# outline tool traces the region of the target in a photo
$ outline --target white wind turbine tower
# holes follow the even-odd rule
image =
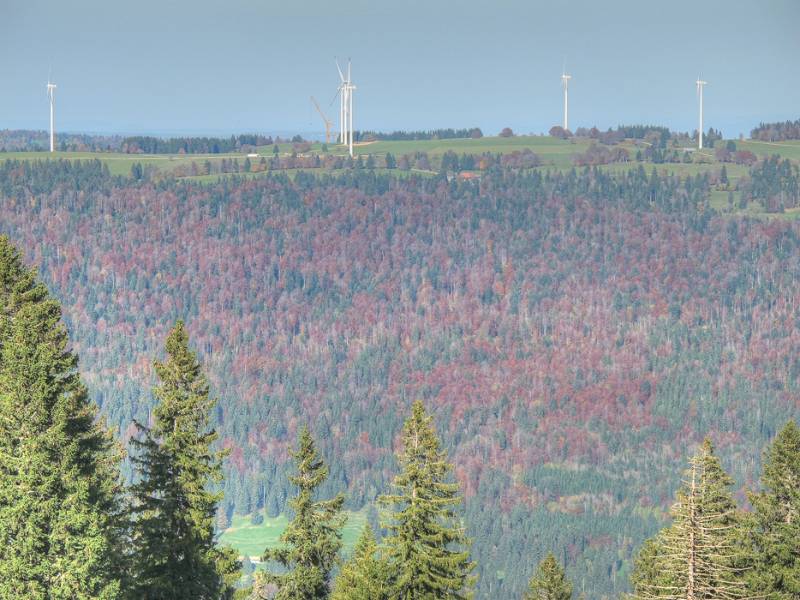
[[[48,80],[47,87],[47,94],[49,99],[50,111],[50,151],[51,153],[55,151],[54,115],[54,108],[56,84],[52,83]]]
[[[571,75],[566,74],[566,72],[562,70],[562,76],[561,76],[564,93],[564,113],[563,126],[564,130],[568,130],[568,90],[569,80],[571,79]]]
[[[352,83],[351,74],[351,65],[348,59],[348,69],[347,73],[348,89],[348,96],[349,106],[348,110],[349,122],[349,153],[352,159],[353,155],[353,137],[354,133],[353,120],[353,93],[351,93],[357,89]]]
[[[348,59],[347,74],[346,78],[339,66],[338,61],[336,63],[341,82],[339,87],[340,103],[340,142],[348,147],[350,156],[353,157],[353,91],[357,88],[352,84],[351,77],[351,64]]]
[[[699,75],[696,83],[697,89],[697,93],[699,97],[699,117],[698,150],[702,150],[703,146],[703,88],[708,82],[700,79]]]

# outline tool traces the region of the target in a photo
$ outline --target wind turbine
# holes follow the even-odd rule
[[[351,64],[348,59],[347,73],[346,78],[337,61],[336,64],[341,82],[339,87],[340,103],[340,142],[349,147],[349,155],[353,157],[353,92],[357,88],[352,84],[351,75]]]
[[[697,94],[699,97],[699,122],[698,145],[698,150],[702,150],[703,146],[703,88],[708,82],[700,79],[699,75],[696,82],[697,90]]]
[[[563,126],[564,130],[568,130],[568,89],[569,81],[572,76],[567,74],[564,69],[561,76],[564,93],[564,113]]]
[[[48,77],[47,90],[47,94],[49,99],[50,111],[50,151],[51,153],[55,151],[55,143],[54,120],[54,108],[56,84],[50,82]]]

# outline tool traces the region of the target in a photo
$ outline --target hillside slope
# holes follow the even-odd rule
[[[218,418],[225,445],[231,449],[226,478],[226,518],[264,508],[270,516],[280,514],[287,498],[286,449],[303,423],[311,425],[331,466],[330,491],[347,489],[349,508],[360,508],[384,491],[396,468],[392,454],[410,401],[420,397],[433,412],[467,499],[466,515],[481,573],[479,598],[518,597],[535,563],[550,549],[569,560],[577,589],[592,598],[626,589],[630,553],[659,525],[691,446],[710,433],[742,486],[756,480],[760,450],[778,426],[800,410],[800,224],[721,217],[708,208],[705,178],[661,179],[640,170],[614,177],[598,172],[521,175],[509,170],[486,173],[479,182],[382,178],[365,171],[329,178],[279,176],[202,185],[167,181],[155,185],[112,178],[97,163],[68,167],[45,163],[36,168],[7,164],[0,175],[0,230],[21,246],[63,303],[91,393],[124,438],[132,433],[131,418],[147,419],[151,359],[175,318],[185,318],[221,399]]]

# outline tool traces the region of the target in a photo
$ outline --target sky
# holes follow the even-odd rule
[[[697,127],[698,109],[695,84],[698,75],[709,82],[705,89],[705,123],[734,138],[762,121],[800,119],[800,0],[569,0],[542,2],[535,0],[283,0],[136,0],[0,0],[0,129],[47,129],[49,115],[45,88],[49,74],[57,85],[56,120],[60,131],[141,134],[315,133],[324,128],[309,99],[313,94],[332,119],[339,117],[335,97],[338,79],[334,60],[352,58],[355,129],[384,130],[480,126],[488,136],[509,125],[517,133],[542,133],[562,120],[562,66],[570,73],[570,125],[606,128],[620,124],[649,123],[687,132]]]

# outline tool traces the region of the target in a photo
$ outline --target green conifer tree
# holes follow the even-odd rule
[[[419,400],[413,404],[411,417],[405,423],[403,434],[403,449],[398,458],[401,471],[392,484],[397,493],[381,497],[380,502],[393,510],[388,516],[384,525],[390,533],[385,541],[387,553],[392,566],[392,597],[401,600],[458,600],[470,597],[475,578],[470,574],[476,565],[470,559],[468,549],[470,543],[454,510],[461,501],[458,484],[450,481],[452,467],[447,461],[429,415]]]
[[[125,582],[126,564],[122,549],[125,535],[118,464],[122,453],[98,418],[77,370],[78,357],[68,349],[68,338],[59,306],[7,238],[0,236],[0,599],[86,600],[119,598]]]
[[[231,595],[228,583],[238,570],[238,563],[230,550],[216,548],[214,523],[217,506],[223,495],[210,490],[211,486],[221,481],[221,462],[225,453],[211,449],[218,435],[209,424],[209,413],[217,401],[209,396],[209,388],[196,355],[189,347],[188,333],[180,320],[168,335],[166,342],[167,361],[154,364],[160,383],[153,392],[159,403],[154,410],[151,427],[137,423],[142,438],[131,441],[139,451],[133,460],[141,481],[133,486],[135,523],[136,587],[134,597],[147,600],[214,600]]]
[[[753,508],[750,533],[754,550],[755,564],[749,577],[756,595],[771,600],[786,600],[800,598],[800,429],[794,421],[789,421],[776,437],[766,453],[761,480],[763,491],[749,496]]]
[[[389,600],[389,592],[388,565],[378,554],[378,548],[371,526],[366,524],[354,550],[353,556],[344,564],[341,571],[335,580],[331,600]]]
[[[262,589],[270,583],[278,588],[275,600],[321,600],[328,597],[332,570],[336,564],[341,546],[341,532],[345,519],[342,510],[344,496],[340,494],[329,500],[315,500],[316,489],[328,478],[328,468],[319,456],[309,430],[304,427],[300,432],[297,449],[290,452],[297,466],[297,473],[289,478],[291,483],[298,487],[298,495],[288,503],[295,514],[280,539],[284,546],[265,550],[263,561],[276,561],[287,569],[285,573],[277,574],[269,572],[259,574],[257,588]]]
[[[628,598],[635,599],[644,595],[646,590],[672,590],[676,581],[673,573],[662,570],[663,550],[666,546],[665,534],[668,528],[664,528],[651,538],[646,540],[639,549],[634,558],[633,569],[631,576],[631,583],[635,593]]]
[[[690,461],[690,466],[672,509],[673,523],[645,545],[635,561],[632,577],[635,598],[646,600],[736,600],[748,597],[744,575],[747,558],[743,543],[742,519],[729,489],[734,481],[723,469],[710,441],[706,439],[695,456]]]
[[[563,569],[556,560],[552,553],[549,553],[539,564],[536,572],[529,582],[529,589],[523,598],[526,600],[570,600],[572,596],[573,586],[571,582],[567,579]]]

